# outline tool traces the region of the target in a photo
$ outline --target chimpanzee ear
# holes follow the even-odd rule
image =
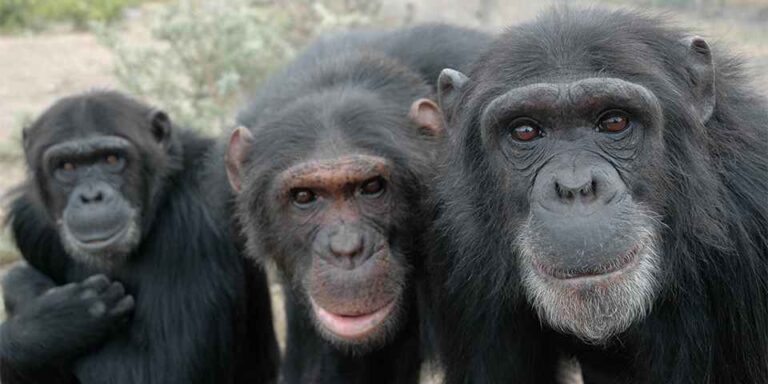
[[[461,90],[464,85],[468,82],[469,78],[461,72],[448,68],[442,70],[439,76],[437,85],[438,101],[440,108],[447,113],[452,113]]]
[[[249,129],[240,125],[233,132],[230,137],[229,144],[225,155],[226,169],[227,175],[231,186],[236,193],[241,191],[241,183],[242,177],[241,173],[243,164],[245,160],[248,150],[253,141],[253,135]]]
[[[163,144],[168,143],[171,134],[172,128],[172,123],[167,113],[159,109],[155,109],[150,113],[150,117],[151,131],[153,136],[157,142]]]
[[[423,131],[432,136],[436,136],[442,133],[444,129],[444,124],[441,111],[437,104],[433,100],[426,98],[421,98],[413,102],[409,114],[409,118],[417,124]]]
[[[702,38],[698,36],[693,36],[683,40],[687,50],[686,60],[689,68],[691,77],[692,91],[694,98],[692,107],[697,114],[702,124],[706,123],[710,118],[714,110],[716,101],[715,90],[715,72],[711,50],[707,42]]]

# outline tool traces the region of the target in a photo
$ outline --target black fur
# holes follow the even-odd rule
[[[716,104],[712,117],[702,126],[686,103],[694,97],[681,41],[687,34],[674,28],[667,27],[660,19],[623,11],[549,11],[536,21],[513,28],[496,40],[468,74],[470,81],[459,96],[456,108],[449,112],[450,131],[457,133],[447,152],[437,194],[437,222],[434,231],[437,242],[429,262],[436,335],[449,383],[547,382],[559,349],[576,355],[582,363],[586,383],[768,383],[768,107],[766,101],[751,89],[741,62],[721,49],[714,49]],[[517,235],[507,224],[520,222],[528,210],[528,200],[508,199],[501,172],[510,172],[511,184],[528,183],[514,178],[514,171],[497,168],[479,134],[479,114],[491,99],[516,86],[582,76],[609,76],[645,85],[661,102],[663,113],[663,165],[655,171],[655,185],[640,185],[633,193],[656,191],[651,197],[660,207],[660,289],[649,315],[604,345],[588,345],[540,326],[523,293],[514,242]]]
[[[145,164],[143,177],[150,182],[149,191],[156,191],[147,203],[155,211],[147,213],[141,243],[130,255],[125,264],[107,273],[110,279],[121,282],[136,303],[135,311],[126,328],[119,329],[103,343],[42,366],[14,366],[17,351],[15,345],[1,344],[3,382],[9,384],[21,382],[140,383],[211,383],[272,382],[277,374],[278,350],[272,326],[269,294],[264,273],[242,259],[231,238],[228,210],[230,192],[225,183],[212,188],[209,183],[215,180],[203,177],[214,142],[173,126],[174,135],[178,135],[172,154],[174,167],[159,169],[157,164]],[[30,179],[10,205],[10,221],[15,241],[28,265],[47,276],[49,287],[80,281],[95,273],[106,273],[73,261],[62,247],[57,231]],[[110,92],[94,92],[65,99],[57,104],[57,115],[45,117],[58,122],[56,132],[35,131],[24,140],[34,142],[47,135],[72,133],[75,128],[67,125],[66,111],[85,110],[95,114],[100,108],[123,110],[133,119],[141,120],[150,109],[122,95]],[[34,301],[36,296],[21,298],[19,281],[7,279],[4,287],[7,302],[19,303],[11,312],[10,322],[25,300]],[[68,333],[67,327],[79,326],[62,322],[52,329],[39,330],[47,334],[39,348],[47,348],[45,342],[56,343],[56,333]],[[111,126],[115,134],[135,126],[124,120],[124,125]],[[132,143],[143,151],[154,151],[148,141]],[[102,125],[77,127],[93,134],[106,126]],[[149,130],[138,135],[151,141]]]
[[[239,122],[253,130],[255,138],[245,165],[244,189],[238,201],[240,218],[252,258],[276,262],[283,276],[288,322],[287,350],[281,372],[285,381],[291,383],[315,382],[332,383],[417,383],[423,356],[419,341],[419,326],[416,314],[414,285],[420,273],[421,254],[417,244],[426,224],[423,206],[426,184],[433,172],[435,150],[440,140],[421,133],[407,118],[409,106],[417,99],[432,96],[439,71],[446,66],[465,67],[489,40],[487,36],[474,31],[444,26],[422,26],[396,31],[358,31],[324,38],[312,45],[282,71],[269,79],[239,116]],[[396,334],[387,338],[386,344],[354,350],[336,346],[321,337],[311,321],[303,285],[296,276],[309,261],[302,244],[284,244],[291,228],[279,229],[270,220],[276,210],[266,199],[270,181],[282,170],[301,161],[332,135],[339,135],[339,145],[346,144],[363,152],[384,157],[393,163],[391,189],[400,194],[392,213],[396,227],[388,229],[390,247],[403,251],[405,259],[395,258],[395,262],[402,263],[409,272],[406,280],[407,300],[401,307]],[[306,121],[304,116],[328,116],[325,112],[358,106],[362,112],[372,109],[371,102],[377,111],[374,117],[350,129]],[[307,110],[296,109],[301,105],[308,105]],[[370,100],[371,93],[377,95],[377,100]],[[287,110],[295,111],[285,118]]]

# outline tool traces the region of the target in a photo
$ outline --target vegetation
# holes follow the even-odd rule
[[[0,31],[9,32],[24,30],[40,30],[53,23],[64,23],[69,24],[78,29],[85,29],[90,22],[113,22],[119,19],[126,7],[135,6],[147,0],[0,0]]]
[[[201,0],[182,0],[169,4],[158,11],[150,31],[156,43],[133,46],[115,28],[101,27],[97,32],[102,42],[115,53],[117,78],[128,91],[140,97],[150,100],[168,110],[176,120],[197,129],[214,132],[231,121],[234,109],[248,90],[254,89],[276,66],[292,57],[301,46],[322,31],[372,23],[372,16],[378,8],[379,1],[327,1]]]

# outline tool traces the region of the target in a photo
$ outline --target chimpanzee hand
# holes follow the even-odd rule
[[[127,323],[134,307],[134,301],[131,295],[126,295],[122,283],[112,282],[104,275],[94,275],[80,283],[72,283],[50,289],[23,307],[0,327],[0,353],[5,361],[20,366],[37,366],[55,362],[64,362],[104,341],[114,330]]]

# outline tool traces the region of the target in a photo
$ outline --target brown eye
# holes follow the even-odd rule
[[[513,138],[518,141],[525,142],[530,141],[537,138],[541,136],[541,130],[537,126],[530,124],[523,124],[513,128],[511,133]]]
[[[621,113],[614,112],[605,115],[601,119],[599,123],[599,130],[607,132],[620,132],[626,129],[629,125],[629,120],[627,116]]]
[[[75,167],[74,163],[70,162],[64,162],[60,164],[60,169],[64,171],[69,172],[73,171],[75,168]]]
[[[361,194],[370,196],[377,195],[381,194],[385,187],[385,183],[382,177],[377,177],[372,179],[365,182],[361,187]]]
[[[295,189],[291,191],[291,197],[294,204],[300,207],[305,207],[317,200],[316,194],[312,191],[308,189]]]
[[[115,165],[119,162],[119,158],[117,155],[111,154],[109,156],[108,154],[105,158],[106,163],[110,165]]]

